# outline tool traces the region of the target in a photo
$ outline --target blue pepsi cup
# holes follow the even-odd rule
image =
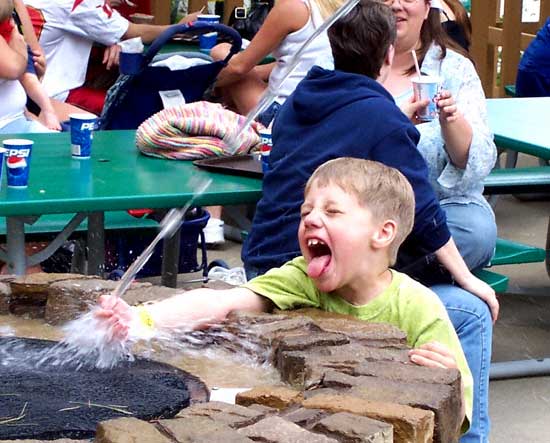
[[[91,155],[91,151],[93,138],[93,132],[95,128],[97,120],[96,116],[92,114],[83,114],[73,114],[69,115],[71,132],[71,147],[72,157],[76,159],[89,159]]]
[[[269,159],[272,146],[272,138],[271,131],[268,127],[267,129],[263,129],[259,131],[260,141],[260,153],[263,173],[266,174],[270,168]]]
[[[199,47],[201,52],[209,53],[212,48],[216,45],[217,41],[217,32],[208,32],[210,33],[203,34],[199,36]],[[213,24],[218,24],[220,21],[220,16],[215,14],[200,14],[196,17],[198,22]]]
[[[436,118],[438,114],[437,103],[441,80],[437,77],[427,76],[422,76],[420,77],[414,77],[412,80],[415,101],[429,99],[429,103],[425,108],[418,111],[416,116],[422,121],[431,121]]]
[[[7,186],[13,188],[26,188],[28,184],[31,156],[34,141],[26,139],[9,139],[3,141],[5,162],[6,164]]]

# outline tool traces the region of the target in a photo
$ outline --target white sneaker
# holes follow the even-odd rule
[[[205,237],[205,243],[208,245],[219,245],[225,243],[224,232],[224,223],[222,220],[214,218],[210,218],[207,224],[203,230]]]

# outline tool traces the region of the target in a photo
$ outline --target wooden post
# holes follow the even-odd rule
[[[515,84],[515,81],[520,58],[522,6],[523,1],[505,0],[504,11],[502,49],[501,72],[501,78],[499,90],[500,95],[504,96],[504,86],[508,84]]]
[[[170,24],[171,2],[168,0],[151,0],[151,14],[155,16],[154,24],[165,25]]]
[[[490,97],[492,94],[493,55],[490,50],[489,45],[489,26],[494,26],[494,18],[497,5],[497,0],[471,0],[472,43],[470,51],[475,62],[477,71],[480,78],[486,95]]]
[[[548,17],[550,17],[550,0],[540,0],[540,19],[539,23],[540,25],[539,27],[543,25]]]
[[[229,22],[230,16],[230,15],[233,11],[235,7],[242,7],[243,5],[243,0],[224,0],[225,5],[224,6],[224,15],[223,22],[227,24]]]

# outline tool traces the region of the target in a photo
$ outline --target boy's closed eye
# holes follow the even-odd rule
[[[330,215],[332,216],[342,214],[344,213],[344,211],[338,208],[328,207],[325,212]]]

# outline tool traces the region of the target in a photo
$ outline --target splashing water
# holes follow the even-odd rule
[[[298,65],[301,57],[304,52],[315,39],[339,19],[347,14],[358,4],[360,0],[348,0],[332,15],[326,19],[320,27],[310,36],[293,56],[288,63],[286,71],[278,85],[273,88],[267,88],[257,104],[247,115],[244,123],[233,131],[229,131],[223,139],[228,148],[229,155],[234,155],[240,145],[239,140],[242,134],[254,120],[272,104],[278,95],[279,90]]]
[[[205,192],[212,182],[209,178],[197,188],[193,196],[185,206],[181,208],[174,208],[170,210],[160,222],[161,230],[149,245],[138,257],[126,271],[115,288],[112,294],[118,297],[122,296],[136,276],[150,258],[154,251],[155,247],[159,241],[169,236],[173,235],[178,228],[181,220],[196,198]]]
[[[124,342],[113,338],[112,326],[105,320],[96,316],[97,308],[68,323],[64,328],[64,338],[59,344],[48,350],[35,362],[36,364],[71,365],[78,369],[84,365],[94,364],[98,368],[112,368],[122,361],[133,358],[130,351],[133,341],[131,340]],[[172,235],[178,228],[183,217],[198,196],[202,195],[208,188],[213,180],[208,179],[198,185],[192,198],[181,208],[174,208],[169,211],[160,223],[161,229],[151,243],[138,257],[127,270],[113,291],[113,295],[117,297],[122,296],[153,253],[155,248],[159,241]]]
[[[125,361],[132,361],[137,357],[153,359],[161,353],[164,358],[184,354],[190,357],[208,358],[213,360],[230,359],[237,363],[251,367],[266,366],[271,360],[270,348],[262,344],[257,331],[253,325],[233,324],[229,330],[225,324],[211,324],[206,330],[194,330],[195,323],[176,329],[165,330],[159,329],[146,336],[131,330],[127,341],[112,340],[111,329],[101,322],[106,321],[94,316],[97,308],[64,325],[63,330],[69,340],[65,339],[54,344],[50,347],[39,351],[34,350],[18,337],[4,337],[5,341],[0,342],[0,367],[16,366],[23,369],[58,368],[79,370],[84,369],[111,369]]]

